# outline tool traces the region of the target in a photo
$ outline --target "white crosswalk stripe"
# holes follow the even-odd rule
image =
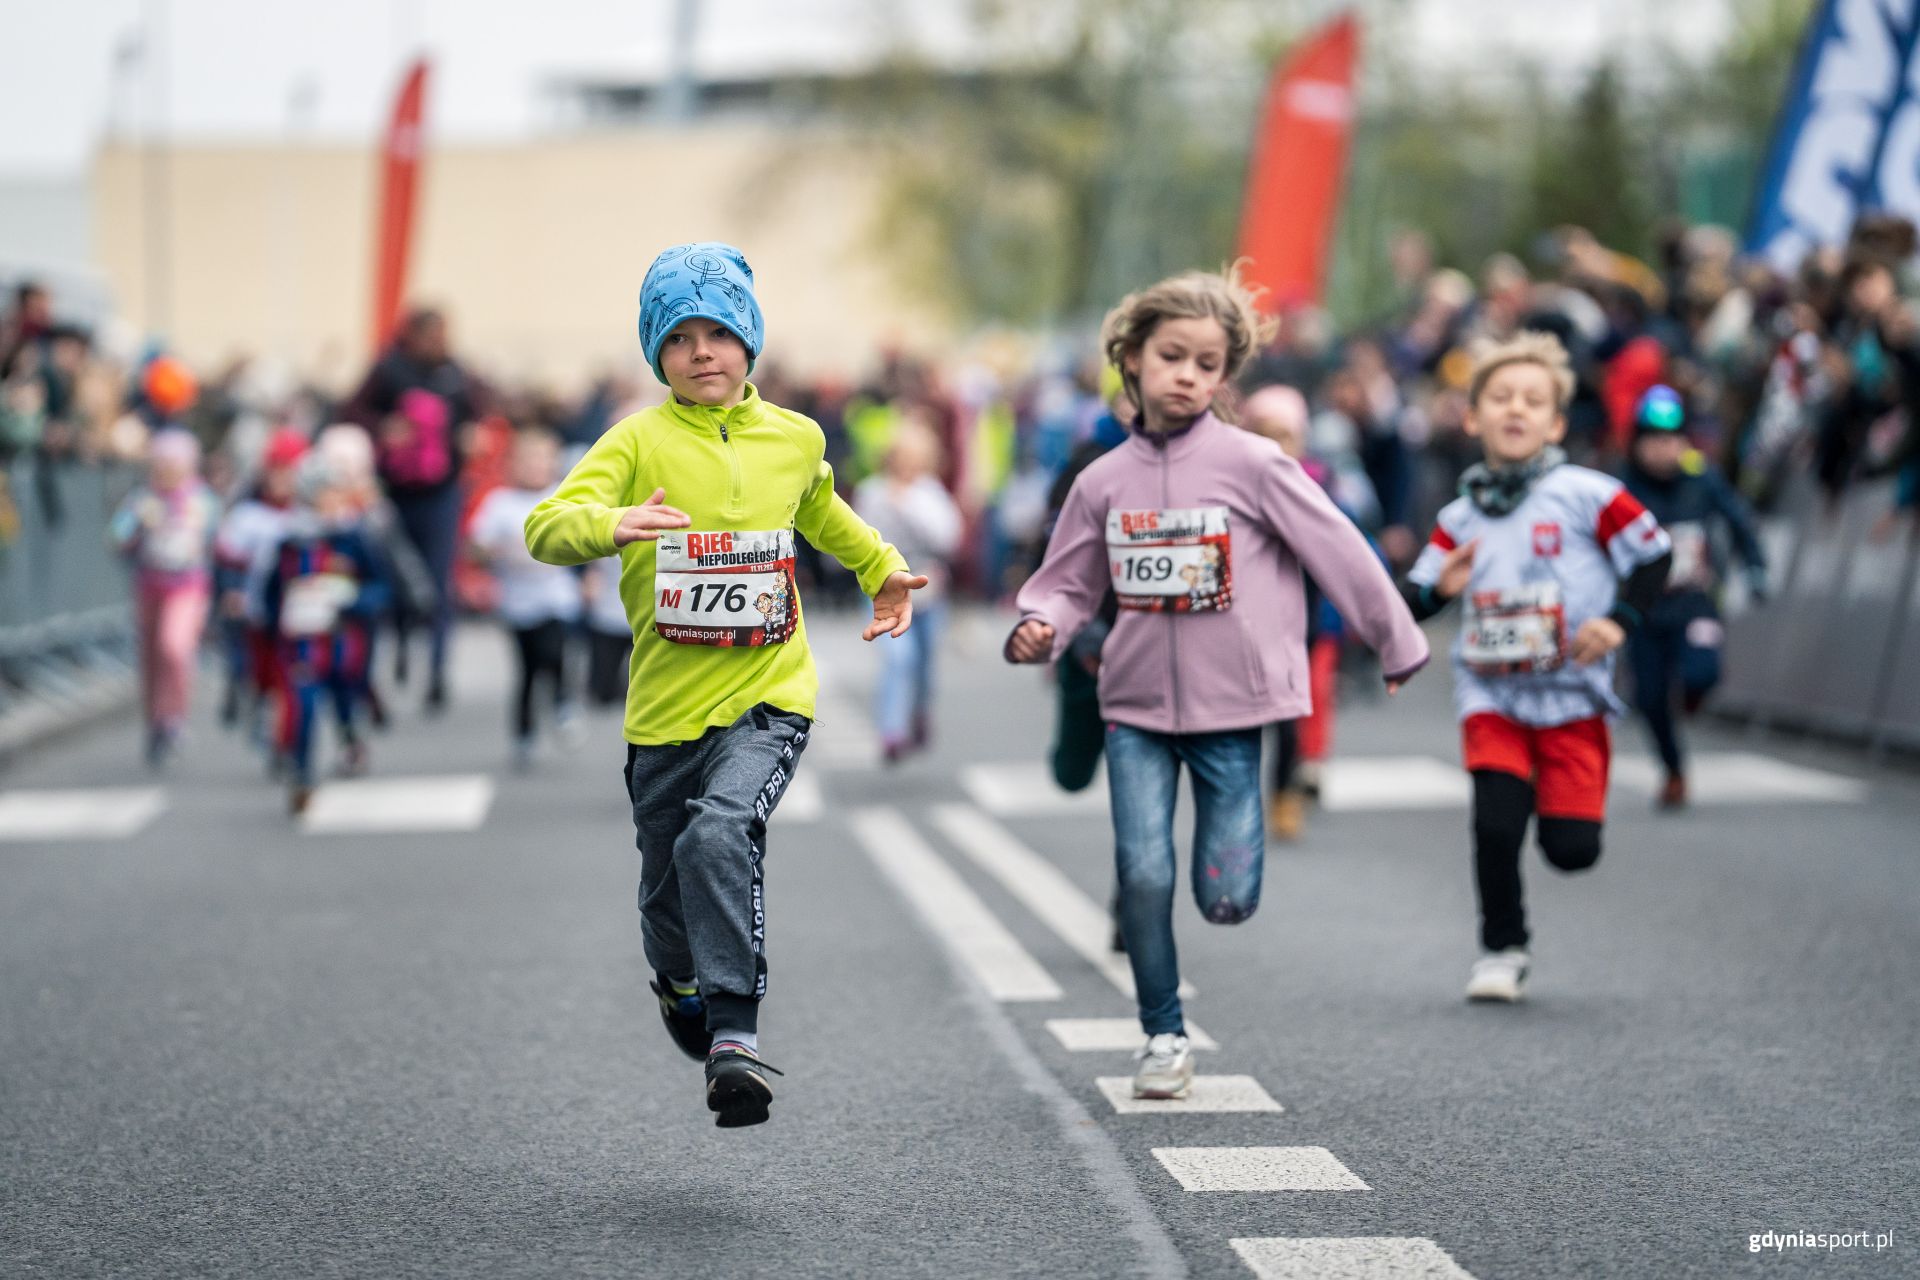
[[[968,805],[935,805],[931,816],[940,831],[1128,998],[1135,996],[1131,969],[1125,956],[1112,952],[1110,914],[1080,889],[1055,866],[978,810]],[[1196,989],[1183,980],[1178,992],[1191,999]]]
[[[1070,1052],[1123,1051],[1131,1052],[1141,1046],[1146,1036],[1135,1018],[1065,1018],[1047,1020],[1047,1029],[1063,1047]],[[1196,1050],[1217,1050],[1217,1042],[1189,1019],[1185,1028],[1192,1048]]]
[[[959,957],[994,999],[1004,1001],[1060,999],[1063,990],[956,873],[897,810],[878,808],[855,811],[851,821],[852,829],[869,856],[919,914],[924,925]]]
[[[841,683],[815,650],[820,686],[816,696],[814,729],[806,753],[806,760],[817,767],[870,770],[879,762],[879,747],[870,718],[859,703],[844,692]]]
[[[825,811],[825,797],[819,782],[804,772],[796,772],[773,814],[770,824],[810,823],[820,820]]]
[[[1235,1238],[1229,1243],[1259,1280],[1475,1280],[1430,1239],[1414,1237],[1351,1237],[1347,1238]]]
[[[1331,813],[1465,808],[1471,801],[1472,781],[1456,761],[1427,755],[1350,756],[1327,761],[1323,768],[1320,805]],[[1709,806],[1790,803],[1863,803],[1869,798],[1868,784],[1846,775],[1804,767],[1752,752],[1701,752],[1689,759],[1689,780],[1693,803]],[[1107,817],[1107,786],[1100,780],[1083,792],[1065,793],[1053,781],[1046,764],[1039,762],[1001,762],[966,766],[959,775],[962,787],[981,810],[1000,818]],[[1611,767],[1615,793],[1650,799],[1663,781],[1657,762],[1645,755],[1617,754]]]
[[[1330,759],[1323,766],[1320,805],[1329,812],[1464,807],[1471,799],[1471,777],[1456,765],[1425,756],[1397,756]]]
[[[307,834],[363,834],[473,831],[484,825],[493,798],[494,784],[490,777],[478,774],[364,779],[329,783],[317,789],[298,825]]]
[[[1328,1150],[1320,1147],[1187,1147],[1151,1149],[1154,1157],[1189,1192],[1364,1191],[1371,1189]]]
[[[1194,1076],[1188,1097],[1180,1099],[1137,1099],[1132,1096],[1132,1077],[1099,1077],[1096,1085],[1116,1112],[1121,1114],[1199,1112],[1283,1112],[1283,1108],[1254,1077],[1246,1075],[1199,1075]]]
[[[1686,762],[1691,801],[1696,804],[1863,803],[1868,799],[1868,784],[1845,775],[1789,764],[1769,756],[1748,752],[1711,752],[1698,754]],[[1612,776],[1615,786],[1650,796],[1658,790],[1664,776],[1657,761],[1645,756],[1623,755],[1615,759]]]
[[[166,792],[160,787],[21,790],[0,793],[0,841],[13,842],[101,839],[123,839],[137,834],[167,807]]]
[[[1103,766],[1098,769],[1093,783],[1079,792],[1062,791],[1043,762],[1016,761],[972,764],[960,770],[960,785],[981,809],[1001,817],[1092,816],[1106,818],[1109,802]]]

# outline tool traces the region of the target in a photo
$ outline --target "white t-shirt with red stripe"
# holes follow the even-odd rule
[[[1590,469],[1563,463],[1540,478],[1515,510],[1504,517],[1490,517],[1462,496],[1442,508],[1429,541],[1408,576],[1422,587],[1436,585],[1445,553],[1472,540],[1477,543],[1472,575],[1460,601],[1471,617],[1476,607],[1491,610],[1511,601],[1557,597],[1568,645],[1584,622],[1605,616],[1614,608],[1619,580],[1671,550],[1668,535],[1618,479]],[[1614,655],[1584,666],[1566,661],[1537,670],[1498,672],[1468,661],[1468,627],[1453,647],[1456,712],[1460,719],[1488,711],[1539,729],[1626,710],[1613,690]]]

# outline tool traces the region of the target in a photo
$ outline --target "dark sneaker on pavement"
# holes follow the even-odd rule
[[[707,1102],[709,1109],[716,1113],[716,1127],[743,1127],[763,1123],[768,1120],[773,1094],[765,1073],[783,1074],[742,1047],[728,1046],[711,1054],[706,1060]]]
[[[705,1060],[711,1048],[712,1036],[706,1025],[706,1007],[698,992],[688,993],[675,992],[666,978],[648,983],[657,998],[662,1018],[670,1035],[679,1049],[688,1057],[697,1061]]]

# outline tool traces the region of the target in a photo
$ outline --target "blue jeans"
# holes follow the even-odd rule
[[[1259,771],[1262,732],[1259,728],[1175,736],[1108,722],[1105,740],[1116,847],[1119,918],[1132,968],[1143,1030],[1149,1035],[1184,1032],[1172,916],[1176,871],[1173,824],[1180,766],[1184,762],[1192,776],[1196,813],[1190,883],[1202,916],[1214,924],[1236,924],[1250,917],[1258,905],[1265,854]]]
[[[876,726],[885,745],[895,746],[923,739],[932,710],[935,656],[944,626],[944,606],[915,603],[911,628],[899,639],[884,634],[876,642],[881,651],[882,667],[876,689]]]

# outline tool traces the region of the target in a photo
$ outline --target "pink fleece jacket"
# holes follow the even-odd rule
[[[1208,415],[1162,444],[1138,434],[1085,468],[1066,499],[1042,564],[1016,596],[1022,622],[1035,619],[1054,627],[1053,658],[1059,661],[1071,639],[1095,613],[1111,580],[1105,530],[1109,511],[1226,507],[1230,539],[1231,602],[1227,609],[1195,612],[1121,611],[1102,652],[1098,694],[1105,719],[1164,733],[1201,733],[1247,728],[1306,715],[1311,708],[1306,647],[1307,613],[1301,568],[1311,574],[1358,636],[1380,654],[1388,679],[1403,679],[1428,662],[1429,648],[1422,632],[1364,537],[1305,471],[1273,442]]]

